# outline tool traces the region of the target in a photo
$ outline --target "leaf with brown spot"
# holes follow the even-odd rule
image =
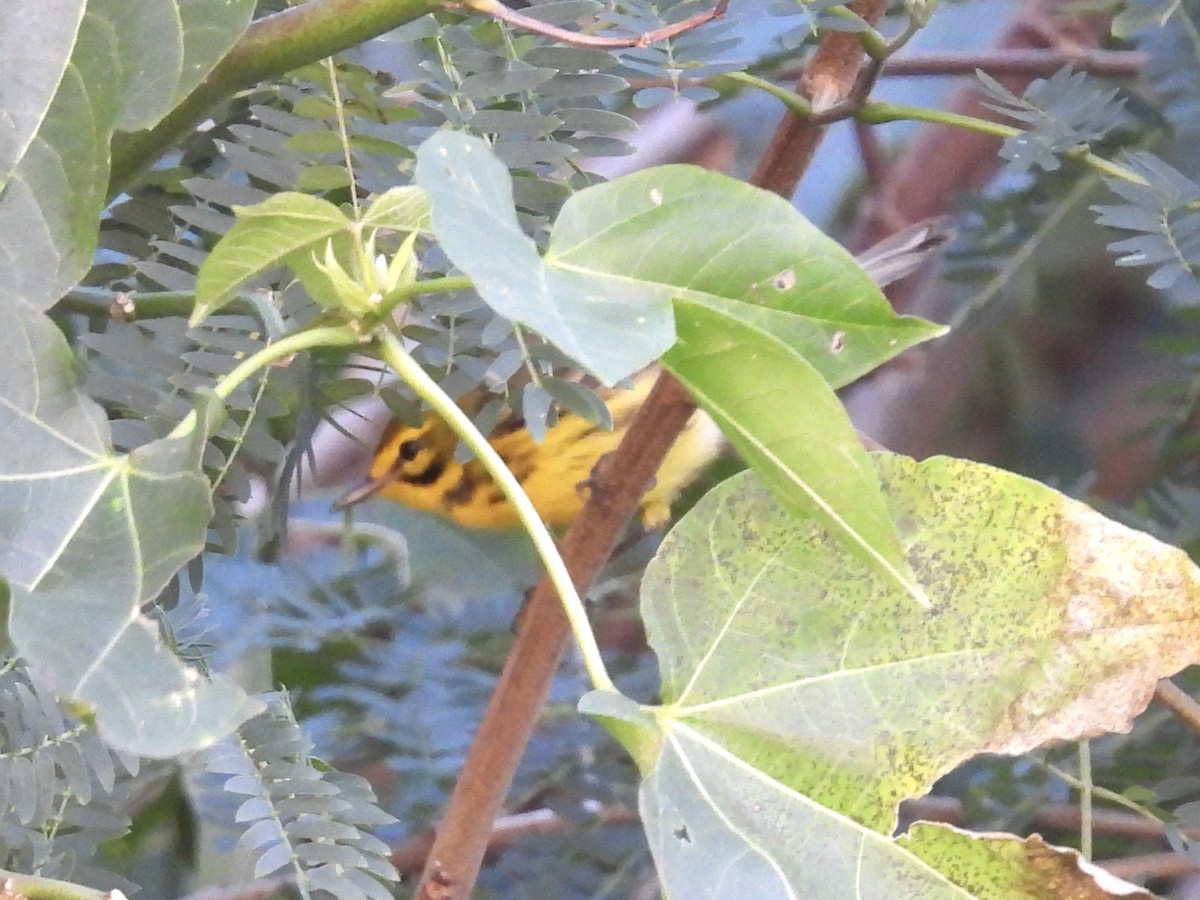
[[[709,494],[667,537],[643,584],[644,618],[661,668],[663,704],[628,720],[647,735],[639,749],[646,771],[640,806],[657,865],[670,897],[922,897],[1099,897],[1113,894],[1069,854],[1036,843],[967,837],[892,838],[899,801],[926,793],[935,780],[962,762],[984,752],[1015,752],[1126,728],[1150,698],[1157,681],[1200,659],[1200,612],[1195,601],[1198,571],[1181,551],[1117,523],[1035,481],[967,461],[939,457],[919,464],[903,457],[875,454],[882,489],[911,566],[933,606],[927,610],[848,552],[812,515],[783,510],[751,475],[735,477]]]
[[[1011,835],[973,833],[941,824],[918,823],[897,842],[947,874],[952,873],[955,883],[968,888],[980,897],[1027,897],[1048,900],[1098,900],[1115,897],[1150,898],[1154,895],[1111,874],[1086,860],[1076,850],[1052,846],[1037,834],[1023,839]]]

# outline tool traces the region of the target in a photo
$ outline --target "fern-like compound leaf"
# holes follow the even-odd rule
[[[1133,233],[1133,236],[1111,243],[1108,248],[1118,254],[1117,264],[1123,266],[1144,266],[1152,269],[1147,281],[1153,287],[1167,292],[1179,302],[1193,303],[1200,300],[1200,215],[1195,207],[1200,200],[1200,185],[1152,154],[1141,152],[1131,156],[1126,163],[1135,174],[1144,180],[1144,184],[1113,178],[1106,178],[1107,185],[1125,203],[1094,205],[1100,224]]]
[[[1022,134],[1005,141],[1000,152],[1015,171],[1022,174],[1035,167],[1052,172],[1059,167],[1061,154],[1100,140],[1124,122],[1124,100],[1118,97],[1118,90],[1099,87],[1084,72],[1075,73],[1068,67],[1060,70],[1048,79],[1035,79],[1019,97],[982,71],[976,73],[988,98],[987,105],[1026,126]]]

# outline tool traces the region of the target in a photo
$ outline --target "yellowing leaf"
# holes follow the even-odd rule
[[[956,883],[968,887],[974,895],[984,897],[1036,897],[1048,900],[1097,900],[1114,897],[1153,897],[1150,893],[1116,877],[1088,862],[1076,850],[1051,846],[1038,835],[1023,839],[1001,834],[975,834],[941,824],[917,823],[898,842],[942,871],[954,871]]]
[[[668,535],[643,584],[644,617],[662,670],[664,704],[657,712],[661,750],[644,783],[640,803],[657,862],[671,897],[725,897],[735,883],[744,897],[1042,897],[1038,878],[992,894],[946,858],[891,839],[899,801],[926,793],[933,781],[965,759],[984,752],[1014,752],[1127,727],[1160,679],[1200,659],[1200,611],[1196,602],[1196,569],[1182,552],[1116,523],[1036,482],[967,461],[940,458],[922,462],[876,453],[882,487],[911,566],[933,606],[922,610],[890,579],[858,561],[814,517],[784,512],[751,476],[735,478],[713,491]]]

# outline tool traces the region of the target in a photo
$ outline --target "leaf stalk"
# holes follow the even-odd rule
[[[515,476],[466,414],[404,349],[397,337],[385,329],[377,343],[380,355],[431,409],[443,419],[476,456],[516,511],[519,519],[530,537],[551,581],[558,593],[593,686],[598,690],[617,691],[605,666],[582,600],[576,589],[553,537]]]

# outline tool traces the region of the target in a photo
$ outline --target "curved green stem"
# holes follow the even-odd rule
[[[921,121],[960,127],[1002,138],[1017,137],[1023,133],[1022,129],[982,118],[945,111],[879,101],[864,103],[855,115],[856,120],[868,124],[883,124],[898,121]]]
[[[1100,798],[1126,809],[1150,821],[1160,825],[1164,823],[1164,819],[1151,810],[1129,799],[1122,794],[1100,786],[1087,784],[1072,774],[1044,760],[1034,757],[1027,757],[1043,769],[1073,788],[1081,792],[1088,790],[1094,798]]]
[[[363,341],[360,332],[352,326],[341,325],[311,328],[283,338],[266,346],[243,361],[219,381],[213,390],[217,397],[225,401],[243,383],[259,371],[276,362],[302,351],[324,347],[352,346]],[[196,427],[198,413],[193,409],[168,436],[173,439],[187,435]]]
[[[805,98],[798,94],[764,79],[742,72],[727,72],[722,75],[722,79],[742,83],[759,89],[778,99],[785,104],[790,111],[803,118],[809,118],[812,114],[811,106]]]
[[[512,505],[531,539],[562,602],[569,623],[577,641],[592,684],[598,690],[617,692],[616,688],[604,664],[583,604],[552,536],[519,482],[494,449],[475,427],[470,418],[437,384],[405,350],[395,335],[385,330],[379,342],[380,356],[451,428],[474,453]]]
[[[1020,136],[1024,133],[1022,129],[978,117],[944,111],[884,102],[870,102],[863,105],[855,114],[856,119],[867,124],[880,124],[897,121],[921,121],[955,126],[1006,139]],[[1148,182],[1130,169],[1092,153],[1084,147],[1066,151],[1062,154],[1104,174],[1130,183],[1146,186]]]
[[[384,303],[380,304],[378,315],[381,321],[388,320],[396,307],[409,303],[413,298],[421,295],[437,293],[449,293],[471,289],[474,285],[472,280],[464,276],[446,276],[416,281],[411,284],[399,287],[389,293]]]
[[[68,313],[130,321],[177,317],[186,319],[195,312],[196,304],[195,291],[167,291],[127,293],[94,287],[81,287],[68,292],[53,307],[50,313]],[[251,294],[240,294],[224,304],[220,313],[255,317],[267,334],[279,334],[284,330],[283,320],[271,302]]]
[[[1080,812],[1081,816],[1080,845],[1082,856],[1089,861],[1093,861],[1093,809],[1094,787],[1092,772],[1090,741],[1084,740],[1078,744],[1078,751],[1080,778],[1083,787],[1080,791]]]

